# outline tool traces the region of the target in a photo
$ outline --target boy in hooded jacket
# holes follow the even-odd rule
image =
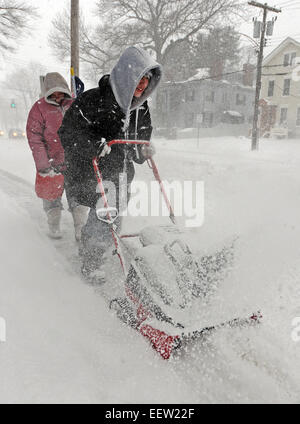
[[[78,202],[91,208],[86,225],[82,229],[81,245],[79,251],[83,261],[82,273],[89,276],[100,268],[102,256],[111,241],[109,226],[97,218],[96,209],[97,202],[101,201],[97,188],[97,181],[94,171],[92,161],[95,157],[101,159],[100,164],[103,180],[113,183],[116,193],[114,206],[119,207],[120,174],[126,172],[127,185],[128,191],[134,176],[134,167],[133,162],[141,164],[153,154],[154,150],[152,146],[126,146],[114,145],[110,148],[104,141],[108,142],[114,139],[125,139],[150,140],[152,131],[151,120],[147,99],[156,88],[161,78],[162,70],[160,65],[143,49],[136,47],[128,47],[123,53],[109,75],[104,75],[100,80],[97,88],[86,91],[78,97],[66,113],[59,134],[65,151],[66,163],[66,173],[70,194]],[[109,204],[111,200],[110,192],[107,192]],[[114,223],[120,227],[119,217]]]
[[[57,132],[61,125],[64,115],[73,102],[69,88],[64,78],[59,73],[53,72],[46,74],[44,81],[44,97],[40,98],[32,107],[28,116],[26,128],[28,142],[32,152],[37,172],[43,177],[50,177],[56,174],[62,173],[66,170],[64,151]],[[48,235],[52,238],[61,238],[60,224],[62,207],[61,196],[54,200],[43,199],[43,207],[46,213],[49,227],[49,231]],[[79,241],[81,234],[81,229],[86,221],[87,212],[87,208],[80,205],[72,196],[69,192],[67,184],[65,184],[66,194],[70,212],[71,210],[73,216],[76,240]]]

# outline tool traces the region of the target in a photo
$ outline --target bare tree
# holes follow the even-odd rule
[[[32,7],[25,4],[25,2],[6,0],[0,0],[0,51],[15,51],[15,40],[20,39],[29,28],[29,24],[30,18],[37,16],[36,9]]]
[[[70,57],[70,9],[64,9],[63,12],[57,15],[52,22],[53,28],[48,37],[48,41],[55,55],[61,60],[65,60]],[[80,16],[80,27],[79,29],[81,46],[81,58],[84,53],[83,42],[85,35],[88,31],[85,25],[81,13]]]
[[[48,41],[55,55],[62,61],[69,57],[70,57],[70,13],[66,8],[64,11],[56,16],[52,22],[53,28],[50,33],[48,37]]]
[[[52,22],[53,27],[48,37],[48,41],[54,53],[62,62],[70,59],[70,9],[65,9],[62,13],[58,14]],[[99,79],[99,71],[100,65],[97,66],[99,58],[94,54],[92,46],[93,44],[90,39],[90,34],[88,29],[83,20],[81,12],[80,14],[80,27],[79,31],[80,37],[80,60],[84,70],[91,80],[96,81]]]
[[[35,62],[31,62],[28,66],[17,70],[8,76],[5,81],[5,85],[9,90],[11,94],[14,98],[18,98],[22,103],[22,108],[28,113],[30,109],[34,102],[38,100],[40,96],[40,83],[39,76],[45,74],[45,67],[39,63]]]
[[[170,56],[170,51],[191,41],[201,31],[217,24],[222,18],[223,24],[226,18],[241,11],[241,0],[97,0],[97,11],[102,22],[99,26],[92,31],[83,26],[81,34],[81,59],[103,72],[107,72],[122,50],[129,45],[139,45],[150,52],[160,63],[165,64]],[[62,42],[69,39],[63,33],[69,25],[60,17],[54,22],[55,30],[51,37],[52,41],[52,46],[56,50],[56,54],[61,56],[64,48],[64,56],[66,52],[65,44],[62,48],[56,41],[60,36]]]
[[[1,112],[0,116],[1,120],[1,125],[5,126],[7,130],[10,128],[19,127],[24,129],[29,111],[32,106],[40,97],[40,83],[39,76],[44,75],[46,71],[43,65],[36,62],[32,62],[25,67],[19,69],[7,76],[7,77],[4,81],[0,83],[2,98],[0,98],[0,106]],[[16,105],[16,108],[11,108],[11,102],[13,99]]]
[[[164,63],[169,50],[174,48],[183,42],[191,39],[202,30],[217,22],[219,18],[225,19],[226,15],[234,13],[241,9],[239,0],[153,0],[98,0],[97,5],[99,14],[102,13],[108,23],[102,37],[108,46],[122,46],[134,43],[138,43],[144,48],[152,51],[159,62]]]

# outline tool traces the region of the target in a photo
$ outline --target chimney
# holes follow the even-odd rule
[[[243,85],[251,87],[253,87],[254,77],[255,66],[249,63],[247,63],[243,65]]]
[[[216,58],[214,62],[212,64],[210,68],[210,76],[211,76],[213,80],[218,81],[222,79],[223,79],[224,64],[222,59],[220,58]]]

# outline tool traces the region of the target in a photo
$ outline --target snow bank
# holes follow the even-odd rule
[[[23,208],[19,207],[16,201],[0,191],[1,214],[0,225],[1,240],[0,245],[1,270],[0,291],[0,315],[6,320],[7,330],[6,343],[0,343],[0,403],[80,402],[87,403],[96,402],[105,403],[181,401],[182,390],[185,391],[184,398],[187,402],[189,398],[189,388],[182,389],[176,376],[170,376],[167,369],[153,353],[151,348],[131,330],[123,326],[109,310],[104,300],[100,297],[77,276],[67,261],[58,253],[53,244],[39,229]],[[165,386],[160,384],[161,379],[173,387],[172,392],[165,391]]]

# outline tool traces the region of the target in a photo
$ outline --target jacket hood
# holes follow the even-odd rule
[[[162,67],[144,50],[138,47],[131,46],[126,49],[120,57],[117,63],[112,70],[110,77],[110,84],[114,95],[118,104],[125,114],[126,118],[125,127],[127,126],[131,110],[138,108],[153,92],[159,84],[162,74]],[[134,93],[139,82],[144,75],[148,73],[149,80],[149,84],[140,98],[134,98]]]
[[[47,73],[44,80],[44,97],[46,102],[52,104],[56,105],[58,104],[54,101],[50,99],[50,95],[54,93],[55,92],[61,92],[65,94],[65,98],[67,98],[71,99],[72,97],[68,85],[66,81],[59,73],[53,72],[51,73]]]

